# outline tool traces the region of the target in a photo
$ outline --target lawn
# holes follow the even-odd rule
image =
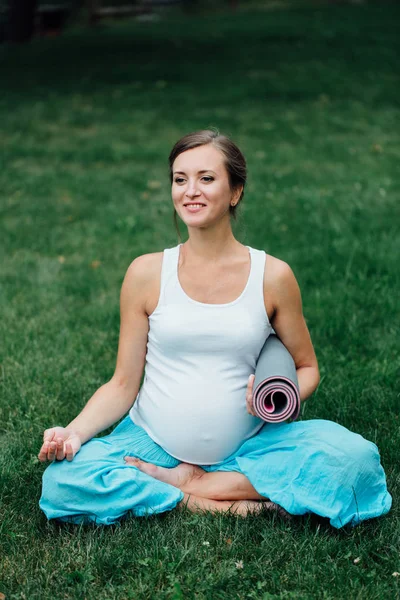
[[[58,38],[37,39],[24,47],[0,47],[0,211],[1,215],[0,308],[0,590],[8,599],[163,599],[167,600],[400,599],[399,518],[399,297],[400,139],[398,5],[390,2],[343,5],[292,2],[270,11],[245,7],[235,12],[183,14],[177,9],[163,12],[159,22],[103,22],[92,32],[77,24]],[[249,178],[240,216],[233,229],[238,240],[289,262],[302,290],[304,312],[319,362],[321,381],[317,391],[303,405],[301,419],[332,419],[377,444],[394,504],[389,514],[351,529],[334,530],[326,520],[307,515],[288,524],[273,515],[241,517],[172,511],[149,519],[130,519],[109,528],[63,526],[47,521],[38,506],[44,466],[36,459],[45,427],[67,424],[114,371],[119,333],[119,291],[126,269],[136,256],[176,245],[179,241],[173,225],[167,158],[173,143],[186,132],[212,126],[233,137],[247,157]],[[181,223],[182,241],[186,240],[185,226]]]

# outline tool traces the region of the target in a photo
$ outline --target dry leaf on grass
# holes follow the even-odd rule
[[[383,149],[381,145],[379,144],[374,144],[372,147],[372,151],[378,153],[382,153],[383,151]]]
[[[147,187],[150,189],[159,189],[161,186],[162,185],[160,181],[154,180],[152,180],[147,182]]]

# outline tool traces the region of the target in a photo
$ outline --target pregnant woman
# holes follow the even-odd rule
[[[229,138],[213,131],[205,130],[187,134],[174,145],[169,157],[173,207],[188,229],[188,241],[175,247],[137,257],[128,268],[122,285],[120,302],[121,318],[119,346],[114,376],[94,393],[79,415],[65,427],[46,429],[38,459],[52,462],[44,472],[40,506],[48,518],[74,522],[91,521],[108,525],[127,515],[142,516],[164,512],[183,505],[194,511],[230,511],[243,515],[264,509],[277,511],[284,516],[312,513],[328,518],[336,528],[388,513],[392,503],[376,444],[332,421],[319,419],[267,424],[255,414],[252,404],[253,381],[258,356],[268,336],[275,331],[294,359],[302,402],[313,393],[320,381],[317,360],[303,315],[300,289],[289,265],[265,252],[239,243],[232,233],[231,222],[243,197],[246,180],[246,161],[240,150]],[[109,436],[93,437],[126,415]]]

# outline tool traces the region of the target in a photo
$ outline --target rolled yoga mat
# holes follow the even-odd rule
[[[291,355],[284,345],[275,334],[271,334],[266,341],[257,360],[253,390],[253,406],[257,416],[267,422],[275,423],[284,421],[290,418],[294,420],[298,417],[300,410],[300,396],[295,364]]]

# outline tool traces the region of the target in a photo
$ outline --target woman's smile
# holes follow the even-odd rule
[[[196,204],[192,205],[185,205],[185,207],[189,212],[193,213],[198,212],[204,208],[206,208],[206,206],[201,204]]]

